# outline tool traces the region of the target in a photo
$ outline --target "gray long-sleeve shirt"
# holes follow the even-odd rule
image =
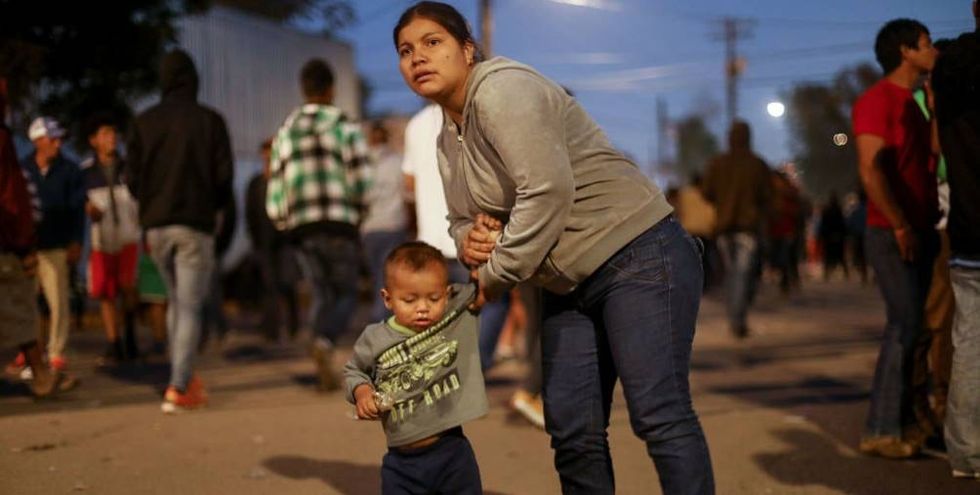
[[[428,437],[485,415],[488,407],[478,349],[478,328],[476,315],[464,309],[460,317],[445,329],[391,352],[385,352],[417,335],[409,329],[396,324],[393,320],[369,325],[355,343],[352,356],[344,368],[347,401],[356,403],[352,392],[361,384],[371,384],[378,390],[393,393],[396,399],[393,409],[382,415],[381,422],[390,447],[405,445]],[[474,291],[472,286],[454,285],[448,308],[458,307],[470,301]]]

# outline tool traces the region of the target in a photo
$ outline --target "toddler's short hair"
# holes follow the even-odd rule
[[[385,261],[384,268],[385,285],[387,286],[389,278],[389,272],[396,266],[404,266],[415,272],[422,271],[431,264],[435,264],[441,268],[448,276],[448,265],[446,259],[439,250],[428,244],[420,241],[410,241],[402,244],[395,248],[387,257]]]

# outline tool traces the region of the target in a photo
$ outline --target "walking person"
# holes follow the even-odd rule
[[[737,121],[731,125],[729,133],[729,150],[713,159],[709,164],[704,180],[704,195],[715,207],[717,212],[716,227],[718,249],[722,257],[727,287],[727,306],[730,329],[735,338],[746,338],[750,332],[747,320],[747,314],[755,296],[762,267],[762,243],[772,207],[772,199],[770,171],[766,163],[751,150],[751,129],[745,122]]]
[[[41,289],[50,312],[50,320],[46,329],[42,329],[41,342],[46,343],[48,360],[53,369],[64,371],[68,365],[65,352],[69,336],[70,322],[70,274],[80,257],[84,226],[83,210],[85,195],[80,169],[77,164],[64,157],[60,150],[66,133],[57,121],[49,117],[39,117],[30,124],[28,135],[35,147],[35,151],[23,159],[21,165],[36,188],[41,203],[42,218],[37,230],[37,243],[38,275]]]
[[[203,382],[194,372],[194,361],[202,325],[202,308],[209,289],[215,261],[214,235],[219,213],[232,194],[233,160],[227,128],[221,114],[197,102],[199,79],[193,61],[186,52],[178,49],[165,54],[160,67],[161,102],[137,116],[128,144],[128,173],[129,187],[140,206],[140,223],[145,230],[150,253],[165,282],[168,299],[167,318],[172,370],[161,409],[165,414],[203,406],[207,400]]]
[[[305,103],[290,114],[278,131],[273,141],[266,200],[267,213],[277,229],[286,232],[296,246],[305,272],[310,277],[313,292],[312,321],[315,337],[312,353],[317,372],[319,391],[339,389],[339,376],[332,367],[336,339],[347,330],[356,305],[361,257],[359,231],[366,209],[365,196],[369,183],[370,168],[366,142],[359,126],[349,120],[340,109],[332,105],[334,93],[334,75],[329,65],[321,59],[311,59],[301,68],[300,79]]]
[[[878,33],[875,44],[876,57],[886,75],[857,99],[853,109],[853,127],[856,138],[860,178],[868,197],[865,248],[886,306],[886,322],[872,387],[870,409],[859,449],[862,453],[891,458],[906,458],[915,455],[921,447],[915,421],[912,405],[912,384],[915,348],[920,339],[925,338],[923,315],[926,298],[930,286],[933,261],[938,250],[938,240],[934,226],[938,216],[936,177],[932,165],[936,157],[931,125],[914,101],[912,89],[933,67],[936,57],[927,28],[918,21],[898,18],[885,24]]]
[[[278,340],[283,311],[280,307],[280,302],[284,303],[287,331],[290,338],[295,337],[299,329],[298,299],[295,285],[299,278],[299,270],[293,249],[285,235],[277,230],[269,218],[265,208],[267,185],[270,169],[271,148],[272,144],[271,140],[266,140],[261,144],[260,151],[263,161],[263,170],[251,179],[247,187],[245,203],[245,216],[247,230],[252,243],[252,254],[258,267],[262,285],[261,295],[262,317],[261,326],[265,340],[273,342]]]
[[[361,226],[365,254],[372,281],[374,300],[370,313],[370,322],[379,322],[389,314],[382,299],[377,297],[384,285],[383,269],[385,260],[391,251],[406,240],[407,215],[406,208],[404,180],[401,173],[402,157],[389,147],[389,131],[378,121],[370,127],[368,141],[374,170],[372,174],[373,180],[367,196],[367,214]]]
[[[83,180],[86,193],[85,211],[90,220],[90,235],[91,249],[87,272],[89,295],[99,300],[101,316],[107,340],[107,348],[103,357],[105,361],[117,364],[127,359],[135,359],[139,355],[135,331],[135,315],[138,298],[136,283],[138,255],[138,244],[141,234],[138,222],[138,207],[125,184],[123,172],[125,165],[117,154],[118,132],[110,115],[96,115],[91,118],[86,131],[94,155],[83,163]]]
[[[665,493],[713,493],[714,485],[707,443],[691,403],[688,381],[691,348],[703,277],[697,244],[676,222],[662,192],[613,146],[573,97],[530,67],[499,57],[482,62],[464,18],[451,6],[437,2],[419,2],[405,11],[393,31],[402,76],[412,91],[441,105],[446,118],[439,142],[439,166],[445,188],[452,233],[462,259],[480,285],[477,304],[500,297],[520,282],[531,281],[544,288],[542,342],[546,431],[551,435],[556,465],[564,492],[613,493],[615,489],[606,432],[616,378],[622,383],[634,432],[645,442]],[[489,233],[494,222],[504,224],[499,238]]]
[[[841,204],[835,191],[831,193],[827,201],[821,210],[818,230],[818,238],[822,248],[823,256],[823,274],[824,280],[829,280],[834,270],[840,266],[846,280],[849,276],[848,266],[845,258],[846,228],[846,222]]]

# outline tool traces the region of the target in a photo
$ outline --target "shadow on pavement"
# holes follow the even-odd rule
[[[708,349],[694,349],[691,366],[692,370],[703,371],[717,371],[733,367],[738,368],[747,368],[803,359],[813,359],[838,357],[854,351],[855,346],[877,347],[879,340],[879,336],[871,331],[856,331],[854,335],[845,337],[835,336],[832,340],[824,339],[803,339],[787,343],[770,344],[751,340],[743,345],[724,348]]]
[[[815,376],[792,382],[782,381],[741,385],[719,386],[711,387],[711,392],[731,395],[769,407],[780,408],[812,404],[828,404],[864,401],[870,396],[865,387],[858,387],[851,383],[837,379],[819,376]]]
[[[222,356],[224,360],[230,363],[237,364],[258,363],[280,361],[292,361],[302,359],[302,353],[293,346],[280,346],[276,344],[267,343],[263,342],[262,344],[248,344],[238,345],[222,352]]]
[[[263,465],[272,472],[284,477],[297,480],[318,479],[332,488],[343,494],[358,495],[368,493],[381,493],[380,465],[372,465],[356,464],[343,461],[319,460],[296,456],[278,456],[264,460]],[[483,491],[487,495],[504,495],[498,492]]]
[[[281,476],[295,480],[318,479],[343,494],[349,494],[380,493],[380,466],[358,464],[342,461],[319,460],[296,456],[279,456],[266,459],[263,463],[266,468]]]
[[[976,483],[963,483],[950,477],[945,462],[902,461],[863,457],[843,452],[828,438],[818,433],[796,429],[783,429],[773,432],[775,436],[787,444],[787,450],[754,455],[754,461],[773,478],[786,485],[811,488],[821,486],[842,493],[861,495],[895,494],[902,493],[955,494],[980,493],[980,486]]]

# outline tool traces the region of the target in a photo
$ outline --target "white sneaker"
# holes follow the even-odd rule
[[[965,479],[980,479],[980,472],[976,472],[962,471],[955,469],[952,470],[952,475],[954,478]]]
[[[538,428],[545,429],[545,421],[543,411],[543,403],[541,397],[533,395],[523,390],[519,390],[514,393],[509,403],[513,409],[519,413],[528,421]]]

